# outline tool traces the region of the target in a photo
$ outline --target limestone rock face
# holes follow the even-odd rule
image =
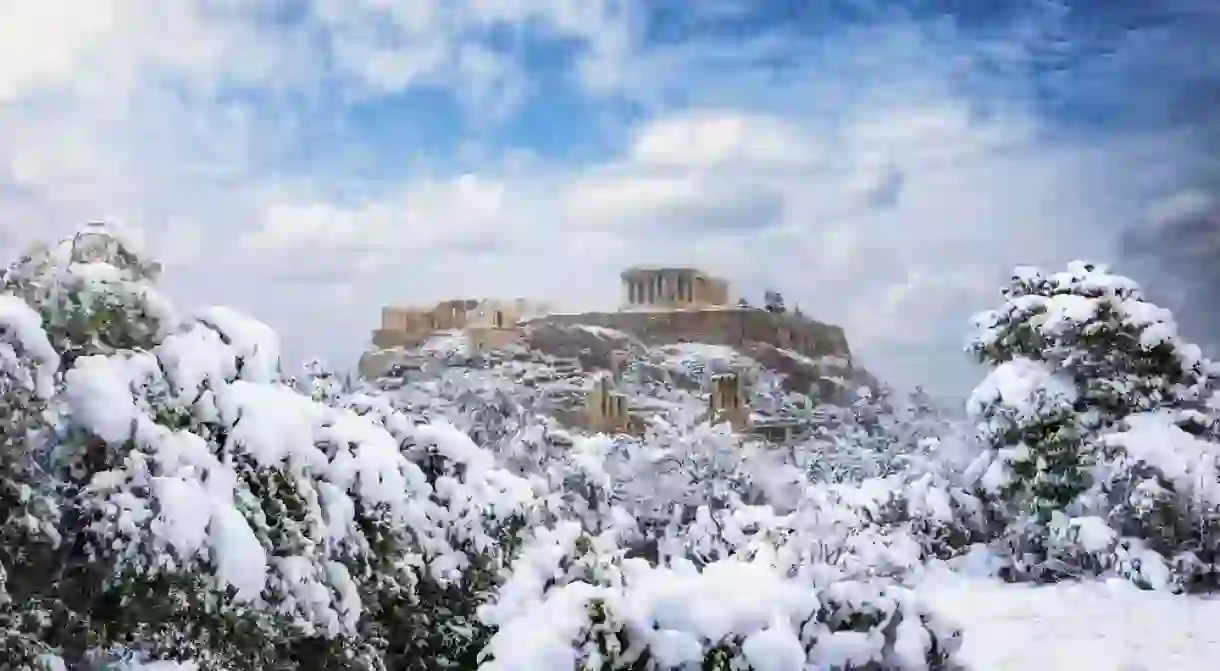
[[[358,371],[361,377],[368,379],[376,378],[388,372],[395,362],[404,356],[404,350],[397,348],[377,349],[364,353],[360,358],[358,364]]]
[[[535,328],[543,324],[567,326],[582,325],[614,330],[630,335],[649,347],[680,342],[695,342],[744,348],[753,343],[764,343],[780,349],[791,350],[803,356],[815,359],[832,355],[851,362],[851,352],[844,331],[839,327],[788,314],[778,314],[747,307],[730,307],[682,310],[646,310],[550,315],[531,320],[526,324]]]
[[[525,339],[529,348],[554,357],[577,360],[585,370],[615,370],[620,362],[643,354],[647,348],[636,338],[625,332],[614,329],[580,324],[565,324],[541,320],[525,326]]]
[[[875,389],[880,385],[873,376],[850,360],[834,355],[828,355],[816,358],[806,357],[790,350],[779,349],[767,343],[754,342],[742,348],[742,352],[763,367],[783,376],[783,388],[787,391],[799,393],[809,393],[812,388],[823,401],[842,405],[852,396],[857,388],[862,386]]]

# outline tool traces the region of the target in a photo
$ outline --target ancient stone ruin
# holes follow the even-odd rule
[[[579,404],[557,410],[554,415],[563,425],[595,433],[642,435],[647,427],[644,418],[633,412],[627,395],[616,390],[612,375],[602,373],[594,379],[592,387],[585,391],[583,398]]]
[[[710,381],[707,421],[714,425],[728,422],[734,431],[744,431],[748,428],[750,412],[741,377],[735,373],[726,373],[713,376]]]
[[[726,280],[714,277],[694,268],[636,267],[624,271],[621,276],[626,296],[626,307],[652,306],[674,308],[727,305],[729,300],[729,286]]]
[[[524,333],[520,324],[523,319],[549,313],[549,306],[519,298],[512,301],[457,299],[442,301],[432,306],[418,307],[385,307],[382,311],[381,324],[372,334],[373,349],[361,358],[359,369],[362,376],[371,378],[382,374],[397,354],[392,351],[419,347],[438,335],[459,333],[466,338],[471,349],[478,351],[495,351],[522,344]]]
[[[422,308],[384,307],[381,322],[372,338],[374,349],[361,358],[360,373],[369,378],[383,375],[398,351],[415,348],[442,334],[461,334],[471,350],[489,352],[537,345],[530,333],[545,332],[552,348],[564,349],[553,341],[565,339],[574,327],[602,328],[624,333],[648,347],[687,342],[731,346],[771,367],[764,359],[778,361],[797,372],[818,370],[821,362],[836,361],[836,376],[847,380],[853,376],[851,352],[842,328],[813,320],[800,313],[775,312],[732,303],[729,282],[697,269],[680,267],[632,267],[621,274],[624,302],[618,310],[563,314],[553,313],[546,305],[521,298],[512,301],[457,299]],[[828,387],[818,392],[827,399],[834,393],[833,384],[814,375],[790,375],[799,391],[807,390],[811,383]],[[563,355],[582,357],[583,350]]]

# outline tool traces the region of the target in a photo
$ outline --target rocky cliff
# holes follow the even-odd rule
[[[813,392],[829,402],[844,398],[860,386],[876,387],[876,379],[856,367],[843,329],[793,314],[779,314],[751,308],[736,307],[708,309],[598,312],[548,315],[520,322],[523,339],[517,348],[579,363],[582,370],[617,370],[633,361],[647,361],[653,354],[684,345],[718,347],[782,377],[785,390],[802,393]],[[377,377],[414,348],[399,350],[383,350],[367,354],[361,361],[361,372],[367,377]],[[459,334],[446,339],[454,343],[461,341]],[[426,349],[446,338],[438,338]]]
[[[564,325],[586,325],[613,329],[630,334],[646,345],[652,346],[678,342],[697,342],[742,348],[757,343],[767,344],[777,348],[791,350],[808,357],[836,356],[851,361],[851,353],[845,334],[840,327],[814,321],[803,316],[786,313],[778,314],[759,309],[740,307],[679,310],[641,310],[548,315],[524,322],[527,327],[543,324]]]

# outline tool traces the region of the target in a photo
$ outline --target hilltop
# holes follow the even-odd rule
[[[379,388],[412,390],[413,395],[433,392],[429,384],[448,378],[467,387],[494,389],[575,429],[645,434],[654,423],[693,425],[711,419],[712,385],[716,377],[732,379],[739,388],[742,405],[741,420],[732,427],[755,437],[791,441],[812,431],[816,423],[811,408],[828,405],[844,407],[878,396],[880,387],[870,375],[852,367],[850,360],[831,354],[816,359],[765,343],[751,343],[743,348],[696,342],[675,342],[650,346],[629,333],[599,326],[538,320],[522,326],[523,338],[498,350],[479,349],[477,342],[461,330],[435,335],[420,346],[382,351],[377,366],[383,371],[372,380]],[[596,389],[604,384],[611,395],[623,397],[625,414],[617,423],[613,417],[588,417],[588,410],[596,410]]]
[[[731,376],[732,394],[753,411],[737,408],[733,428],[744,431],[756,426],[802,429],[807,422],[773,399],[777,393],[808,397],[801,403],[850,405],[861,393],[878,394],[879,382],[855,364],[843,329],[813,320],[798,310],[787,312],[777,294],[769,294],[765,309],[730,303],[729,282],[692,268],[636,268],[623,271],[625,304],[617,311],[558,313],[531,301],[450,300],[422,308],[386,308],[372,339],[374,349],[361,358],[360,371],[368,380],[392,379],[417,370],[427,359],[462,360],[468,368],[510,361],[516,366],[550,367],[550,373],[532,373],[570,384],[580,377],[587,407],[598,403],[587,394],[593,385],[590,375],[603,372],[615,381],[603,384],[604,392],[624,396],[628,412],[622,417],[592,418],[593,429],[642,431],[648,419],[659,414],[657,397],[676,390],[711,399],[711,375]],[[691,371],[665,363],[685,359],[693,360],[709,375],[692,375]],[[555,410],[570,417],[578,402]],[[574,391],[556,391],[571,397]]]

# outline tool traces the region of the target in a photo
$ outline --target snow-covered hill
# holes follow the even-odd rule
[[[525,345],[487,352],[476,350],[461,331],[436,336],[418,348],[381,352],[383,375],[376,382],[382,388],[406,387],[430,390],[416,393],[422,403],[436,390],[435,386],[495,390],[540,409],[555,409],[579,403],[583,392],[591,388],[598,375],[612,375],[616,390],[627,395],[634,412],[688,425],[705,409],[711,376],[736,372],[746,382],[750,406],[760,418],[800,418],[803,409],[824,403],[846,407],[864,397],[876,396],[880,386],[875,379],[843,358],[828,355],[815,360],[795,352],[756,342],[742,351],[729,346],[687,342],[647,346],[629,334],[600,326],[541,324],[527,326]]]

